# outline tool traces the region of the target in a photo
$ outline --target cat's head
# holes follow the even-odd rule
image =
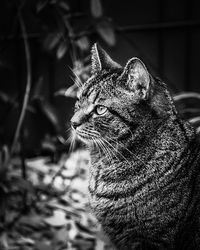
[[[95,44],[92,49],[92,77],[87,80],[83,85],[80,90],[78,99],[75,106],[75,113],[71,120],[73,130],[77,137],[89,145],[96,143],[102,144],[105,140],[110,143],[114,143],[120,140],[125,140],[131,136],[133,140],[141,134],[147,126],[148,122],[150,122],[154,119],[160,119],[173,114],[174,108],[169,94],[165,87],[165,85],[151,76],[143,62],[139,59],[134,57],[128,61],[124,68],[112,60],[108,54],[99,46]]]

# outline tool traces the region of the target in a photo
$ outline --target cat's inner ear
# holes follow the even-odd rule
[[[95,43],[92,48],[91,52],[92,66],[92,74],[96,74],[103,70],[108,70],[106,71],[118,69],[120,68],[121,70],[121,66],[118,63],[114,62],[111,58],[106,52],[106,51],[101,48],[97,43]]]
[[[141,99],[147,99],[149,95],[150,89],[150,76],[145,65],[144,64],[140,59],[136,58],[131,58],[133,59],[130,59],[124,69],[123,74],[122,72],[122,77],[125,78],[126,83],[128,88],[132,91],[133,91],[136,96]]]

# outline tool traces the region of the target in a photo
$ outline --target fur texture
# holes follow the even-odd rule
[[[123,68],[112,60],[100,46],[94,45],[92,52],[92,59],[93,75],[82,87],[80,91],[80,97],[76,104],[75,113],[71,121],[78,138],[85,142],[90,150],[91,159],[89,189],[90,193],[90,203],[93,211],[117,249],[200,249],[200,222],[199,218],[200,212],[200,187],[199,146],[195,139],[195,133],[190,124],[179,119],[171,97],[164,83],[150,74],[141,60],[134,58],[128,61],[127,65]]]

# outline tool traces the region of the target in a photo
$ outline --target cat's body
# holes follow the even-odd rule
[[[170,96],[164,84],[147,73],[145,66],[137,58],[129,62],[124,70],[107,56],[104,51],[96,46],[93,50],[93,67],[94,75],[82,88],[78,107],[72,121],[78,136],[89,145],[91,156],[90,177],[89,186],[91,207],[106,232],[117,249],[200,249],[200,147],[195,138],[195,132],[189,124],[179,119]]]
[[[174,126],[169,120],[167,123],[162,123],[158,129],[154,134],[154,138],[149,139],[145,146],[142,144],[135,145],[136,149],[132,151],[134,154],[134,158],[126,152],[128,164],[122,157],[111,164],[106,156],[97,158],[97,155],[92,156],[92,162],[90,172],[90,183],[89,188],[91,200],[90,201],[92,208],[97,217],[112,240],[121,249],[138,249],[133,247],[134,244],[147,247],[142,249],[149,249],[150,244],[156,247],[151,249],[174,249],[175,244],[179,250],[184,248],[181,244],[184,239],[188,243],[197,244],[196,248],[190,244],[188,249],[200,249],[200,242],[196,243],[200,238],[194,237],[194,225],[189,225],[196,222],[200,231],[199,210],[196,220],[194,218],[197,207],[196,203],[200,204],[200,200],[197,200],[200,193],[200,170],[199,165],[200,159],[196,157],[200,149],[194,142],[191,142],[191,134],[187,136],[187,129],[184,131],[178,121],[172,121]],[[125,144],[126,149],[129,146]],[[166,137],[168,140],[166,144]]]

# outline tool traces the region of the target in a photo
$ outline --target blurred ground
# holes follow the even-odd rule
[[[90,211],[87,200],[87,176],[89,160],[88,152],[84,150],[79,150],[69,156],[63,154],[57,164],[51,162],[49,157],[42,157],[26,160],[27,174],[27,180],[21,180],[21,161],[15,157],[9,165],[10,170],[5,184],[0,187],[4,189],[1,193],[7,196],[6,201],[2,198],[1,211],[5,208],[4,213],[0,212],[3,217],[1,224],[0,250],[58,250],[90,250],[95,250],[112,249],[102,232],[100,226]],[[12,182],[12,186],[8,184]]]

